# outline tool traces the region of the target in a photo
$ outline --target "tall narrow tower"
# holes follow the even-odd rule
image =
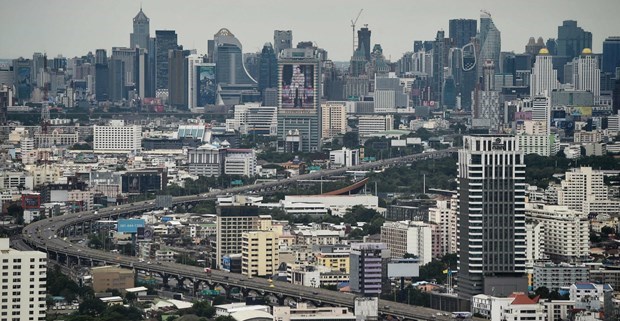
[[[480,293],[497,296],[507,296],[514,292],[526,291],[528,280],[524,277],[526,256],[525,233],[525,173],[524,154],[519,150],[518,141],[512,135],[473,135],[464,137],[464,147],[458,151],[458,245],[459,269],[458,292],[467,298]]]
[[[150,32],[150,20],[144,13],[141,8],[137,15],[133,19],[133,33],[130,34],[130,48],[135,49],[133,48],[140,47],[138,48],[148,49],[149,36]]]
[[[536,57],[536,61],[533,68],[530,77],[530,96],[543,95],[550,96],[552,90],[558,88],[557,70],[553,69],[552,58],[549,54],[549,52],[546,48],[542,48]]]

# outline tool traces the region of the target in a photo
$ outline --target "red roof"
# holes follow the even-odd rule
[[[539,296],[534,297],[536,298],[531,299],[525,294],[514,294],[510,296],[515,298],[511,304],[516,305],[534,304],[538,303],[539,297]]]

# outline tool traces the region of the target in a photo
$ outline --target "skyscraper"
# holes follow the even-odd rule
[[[168,52],[168,60],[167,67],[168,65],[167,77],[168,83],[165,88],[168,88],[168,94],[169,104],[175,107],[184,109],[187,108],[188,103],[187,98],[187,65],[185,51],[178,49],[173,49]]]
[[[138,95],[141,99],[147,97],[147,83],[149,79],[148,76],[148,54],[147,49],[140,47],[135,47],[134,78],[135,88]]]
[[[370,53],[371,47],[370,49],[371,43],[371,31],[366,27],[364,27],[357,31],[358,35],[358,45],[357,50],[358,50],[364,53],[364,58],[365,56],[366,61],[370,61],[371,57]]]
[[[433,47],[433,80],[432,84],[433,100],[439,103],[439,107],[443,106],[442,102],[443,96],[442,92],[443,88],[444,78],[444,68],[446,65],[445,63],[447,59],[448,49],[445,44],[446,43],[445,34],[443,30],[437,32],[435,41]]]
[[[474,19],[450,19],[449,22],[449,37],[452,41],[454,47],[461,48],[471,41],[471,38],[475,37],[477,32],[477,21]]]
[[[480,48],[479,61],[492,60],[495,66],[500,66],[500,62],[499,58],[501,49],[501,34],[495,25],[491,17],[490,13],[483,11],[480,18],[480,31],[479,35],[480,43]],[[478,68],[479,74],[482,74],[482,64],[479,64]]]
[[[288,49],[292,48],[292,31],[290,30],[274,30],[274,48],[276,55],[279,55],[283,49]]]
[[[301,151],[310,152],[319,150],[321,139],[321,111],[320,107],[321,68],[319,53],[314,49],[286,49],[281,52],[278,63],[278,150],[287,150],[286,146],[297,146],[298,150],[288,150],[288,152]],[[291,140],[302,140],[294,144],[286,144]]]
[[[593,93],[595,102],[598,103],[600,96],[600,83],[601,79],[600,74],[600,70],[598,67],[598,59],[594,56],[589,48],[585,48],[580,56],[573,61],[573,71],[572,80],[575,90],[589,91]]]
[[[553,69],[552,57],[546,48],[542,48],[536,57],[536,61],[532,69],[532,72],[530,78],[530,96],[541,95],[551,96],[551,91],[558,88],[557,71]]]
[[[30,100],[32,91],[33,90],[31,77],[32,73],[32,61],[29,59],[25,59],[20,57],[20,58],[13,60],[14,84],[16,89],[15,96],[19,101],[20,104],[22,104],[29,100]]]
[[[477,96],[476,103],[473,109],[472,118],[487,122],[484,126],[488,126],[492,132],[499,132],[501,115],[499,101],[500,92],[495,90],[495,66],[492,60],[487,60],[482,64],[483,72],[482,77],[481,90],[477,91]]]
[[[257,83],[248,73],[243,63],[242,46],[239,40],[226,28],[221,28],[214,36],[214,45],[213,61],[216,65],[217,71],[216,75],[218,84],[224,84],[233,85],[240,84],[253,85]]]
[[[260,57],[259,66],[259,77],[258,82],[261,93],[267,88],[276,88],[278,81],[278,69],[277,56],[271,43],[266,43],[263,47]]]
[[[133,48],[140,47],[138,48],[148,49],[149,35],[150,29],[149,24],[149,20],[140,7],[140,10],[137,15],[133,19],[133,33],[130,34],[130,48],[135,49]]]
[[[173,30],[156,30],[155,47],[156,45],[156,89],[168,89],[168,76],[169,70],[168,64],[169,50],[177,49],[178,46],[177,41],[177,33]]]
[[[524,155],[519,150],[518,141],[511,135],[473,135],[464,137],[464,147],[458,151],[458,245],[459,269],[458,293],[466,297],[482,293],[497,296],[506,296],[514,292],[527,290],[527,280],[524,276],[526,256],[525,233],[525,174]]]
[[[576,57],[581,53],[584,48],[592,48],[592,33],[585,31],[580,27],[577,26],[577,21],[571,20],[563,21],[563,25],[558,27],[557,48],[557,53],[559,56],[563,56],[571,58]]]
[[[620,36],[606,38],[603,44],[602,72],[606,73],[610,73],[615,75],[616,71],[616,68],[620,67]]]

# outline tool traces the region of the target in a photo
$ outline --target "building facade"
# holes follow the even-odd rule
[[[381,243],[354,243],[351,245],[350,262],[350,285],[351,291],[366,296],[378,296],[381,294],[385,271],[385,262],[390,256],[389,250],[385,244]]]
[[[277,271],[279,264],[278,248],[279,240],[278,235],[273,231],[251,231],[242,233],[241,241],[242,245],[242,274],[251,277],[251,276],[270,277],[274,275]]]
[[[129,125],[125,126],[124,123],[114,124],[110,126],[103,126],[93,125],[93,148],[96,153],[109,152],[137,152],[141,150],[142,128],[138,125]]]
[[[381,228],[381,243],[385,243],[390,251],[392,258],[404,258],[405,254],[411,254],[416,255],[419,259],[420,264],[426,264],[431,262],[432,258],[432,229],[430,224],[414,221],[401,221],[399,222],[385,222]]]

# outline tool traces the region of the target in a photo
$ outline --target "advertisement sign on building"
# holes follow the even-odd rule
[[[117,232],[128,233],[137,233],[139,227],[145,228],[145,221],[142,219],[119,219],[117,225]]]
[[[197,66],[197,73],[198,77],[197,81],[198,87],[198,107],[204,107],[208,105],[215,105],[216,95],[216,71],[215,64],[211,64],[204,66]]]
[[[314,65],[294,64],[282,66],[282,93],[281,91],[282,108],[306,109],[315,107],[314,101],[316,92],[314,80]]]

